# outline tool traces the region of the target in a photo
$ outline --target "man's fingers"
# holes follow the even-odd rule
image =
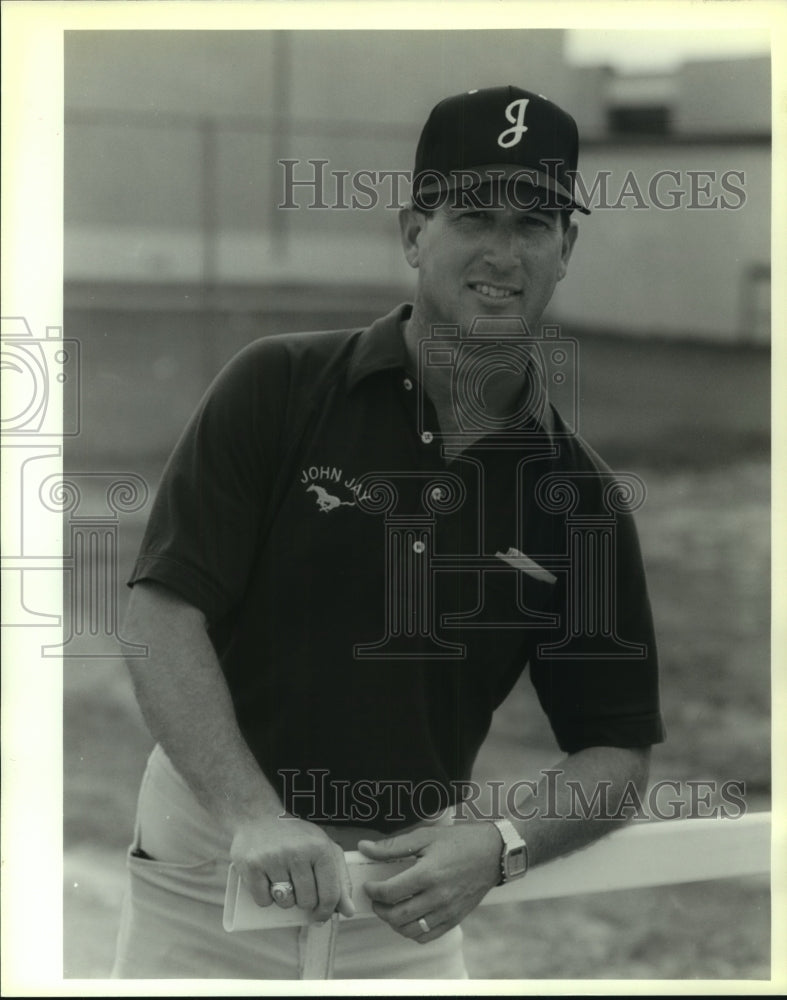
[[[267,877],[264,873],[254,872],[248,868],[240,873],[244,882],[247,886],[255,902],[258,906],[265,907],[272,905],[273,901],[270,892],[270,884]]]
[[[325,921],[336,909],[341,897],[341,884],[340,877],[337,867],[337,858],[335,853],[327,848],[316,861],[314,865],[314,875],[316,883],[318,900],[314,916],[317,921]]]
[[[435,838],[434,831],[430,831],[428,827],[422,827],[408,833],[378,841],[362,840],[358,842],[358,850],[367,856],[375,860],[387,860],[404,858],[416,856],[433,842]]]
[[[406,834],[378,841],[360,840],[357,848],[367,856],[380,861],[419,857],[435,841],[435,833],[427,828],[420,828]],[[383,881],[365,883],[364,887],[371,900],[392,904],[415,894],[424,888],[422,873],[418,871],[418,864],[403,872]]]
[[[399,933],[415,941],[420,944],[427,944],[439,938],[454,926],[449,922],[435,922],[436,918],[431,916],[425,925],[429,927],[429,931],[424,931],[423,925],[417,921],[409,924],[399,929]]]
[[[399,906],[388,906],[387,904],[373,903],[373,909],[377,916],[388,924],[396,932],[404,937],[423,944],[427,943],[440,937],[453,926],[450,920],[442,916],[438,917],[437,911],[431,910],[426,902],[421,902],[424,898],[422,894],[413,901],[414,906],[405,914]],[[425,919],[428,930],[424,930],[424,925],[419,922]]]
[[[371,900],[388,904],[394,904],[420,893],[426,886],[422,872],[418,871],[419,866],[416,865],[409,869],[383,881],[372,881],[364,883],[364,888]]]
[[[340,881],[340,897],[338,905],[338,911],[346,917],[351,917],[355,914],[356,909],[352,899],[352,882],[343,852],[339,845],[336,845],[337,859]]]
[[[397,930],[412,924],[429,913],[437,912],[441,905],[437,892],[423,892],[404,901],[392,904],[373,901],[373,909],[378,916]]]
[[[293,859],[290,864],[290,879],[294,888],[295,902],[300,909],[314,910],[318,903],[318,890],[315,878],[315,873],[310,862],[298,859]]]

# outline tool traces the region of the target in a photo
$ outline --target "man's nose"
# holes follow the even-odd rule
[[[501,226],[489,233],[483,252],[484,260],[491,265],[501,269],[520,265],[524,251],[524,245],[521,235],[513,227]]]

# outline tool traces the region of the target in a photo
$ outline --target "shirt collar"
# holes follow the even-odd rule
[[[406,303],[398,306],[386,315],[378,319],[362,332],[356,343],[347,371],[347,390],[351,390],[363,379],[367,376],[383,370],[396,369],[406,370],[410,368],[409,356],[402,336],[401,324],[409,318],[413,307]]]
[[[362,331],[356,343],[348,366],[347,377],[347,392],[351,391],[358,383],[371,374],[386,370],[409,371],[412,367],[402,331],[402,323],[410,317],[413,305],[404,302]],[[554,426],[551,405],[547,398],[541,417],[536,422],[549,441],[553,441]]]

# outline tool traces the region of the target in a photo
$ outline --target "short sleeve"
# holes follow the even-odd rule
[[[178,442],[164,471],[129,585],[151,579],[169,587],[204,613],[209,624],[220,622],[239,601],[244,593],[257,550],[276,475],[282,419],[286,404],[288,375],[287,354],[279,344],[261,339],[243,350],[222,370],[204,396]]]
[[[641,552],[633,515],[624,510],[611,514],[601,497],[613,477],[609,470],[594,475],[582,473],[579,508],[563,516],[560,533],[564,540],[564,566],[559,570],[549,610],[556,616],[557,625],[540,630],[531,648],[530,665],[531,679],[561,750],[571,753],[593,746],[642,747],[663,741],[665,735],[660,710],[656,641]]]

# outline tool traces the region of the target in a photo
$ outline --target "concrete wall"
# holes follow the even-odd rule
[[[565,101],[572,90],[563,59],[563,30],[502,30],[482,31],[214,31],[117,31],[65,32],[65,99],[67,108],[199,113],[209,115],[297,115],[316,121],[354,120],[419,125],[434,102],[455,91],[510,82],[538,89],[557,102]]]
[[[770,251],[770,155],[768,146],[593,147],[583,153],[581,172],[589,189],[600,171],[609,171],[607,202],[579,221],[581,234],[568,278],[558,289],[553,310],[560,320],[629,333],[688,335],[728,340],[747,339],[768,340],[767,311],[755,321],[749,314],[748,298],[758,295],[767,302],[768,282],[753,283],[752,270],[767,269]],[[219,203],[226,222],[216,236],[211,279],[218,283],[270,286],[285,283],[341,283],[355,288],[412,285],[413,273],[402,260],[395,213],[382,204],[374,211],[295,211],[287,213],[285,229],[275,232],[266,221],[265,209],[250,194],[244,219],[245,192],[229,190]],[[134,224],[71,226],[67,232],[67,277],[73,281],[199,282],[206,272],[206,252],[197,222],[188,223],[184,203],[178,211],[180,224],[164,226],[151,217]],[[691,171],[711,173],[716,180],[699,178],[698,204],[718,203],[716,208],[659,209],[652,201],[651,180],[661,170],[677,171],[681,180],[674,185],[668,175],[659,184],[656,194],[662,204],[672,204],[673,191],[682,192],[684,207],[691,196]],[[744,193],[725,191],[720,178],[726,175],[728,183]],[[195,157],[184,155],[182,180]],[[620,195],[634,186],[642,194]],[[722,198],[736,208],[720,208]]]
[[[329,160],[327,171],[410,170],[420,128],[433,103],[453,92],[507,81],[529,83],[557,101],[565,102],[572,86],[562,58],[563,31],[507,31],[287,32],[72,32],[66,37],[65,274],[67,281],[207,281],[277,282],[291,279],[375,283],[406,278],[396,242],[388,238],[397,227],[386,199],[370,211],[279,212],[285,176],[277,161],[286,157],[304,162],[296,177],[312,176],[307,160]],[[327,204],[335,204],[332,183],[326,184]]]
[[[507,32],[69,32],[66,39],[65,242],[66,302],[74,287],[109,287],[242,287],[273,288],[294,284],[338,284],[363,297],[365,289],[410,286],[413,277],[400,252],[391,183],[377,187],[378,203],[370,209],[341,209],[335,171],[409,170],[421,125],[431,105],[448,93],[507,80],[527,83],[575,111],[586,138],[579,169],[590,188],[598,171],[612,171],[608,192],[615,203],[631,170],[649,205],[639,208],[634,196],[581,220],[582,234],[570,275],[554,302],[556,317],[574,324],[624,332],[700,336],[724,340],[767,339],[768,264],[770,236],[770,146],[757,138],[768,118],[768,59],[685,66],[677,76],[679,128],[708,135],[707,141],[612,143],[602,137],[609,73],[601,67],[572,71],[563,60],[561,31]],[[649,179],[659,170],[679,171],[684,192],[691,183],[687,170],[716,172],[710,196],[722,194],[720,178],[727,171],[742,171],[745,200],[737,209],[657,209],[648,192]],[[297,159],[296,178],[315,177],[308,160],[326,160],[322,209],[305,209],[314,192],[300,188],[297,210],[279,210],[285,196],[283,158]],[[718,131],[753,132],[752,142],[720,144]],[[749,315],[749,300],[761,302],[756,322]],[[669,200],[669,183],[658,189]]]
[[[708,60],[684,65],[678,72],[678,88],[674,120],[676,130],[684,134],[726,134],[769,133],[771,128],[770,59],[765,57],[734,60]]]
[[[768,320],[751,318],[747,298],[753,290],[748,276],[755,267],[767,266],[770,258],[770,149],[762,146],[676,145],[622,148],[594,147],[581,154],[581,172],[587,183],[601,171],[610,171],[607,204],[622,207],[596,208],[591,216],[579,218],[580,234],[567,278],[559,287],[552,305],[560,320],[632,333],[684,334],[727,341],[768,339]],[[717,203],[715,208],[658,209],[647,191],[652,178],[660,170],[678,171],[680,184],[667,177],[659,182],[655,195],[662,204],[672,204],[671,191],[683,191],[683,206],[688,205],[692,187],[691,170],[715,174],[715,181],[699,176],[697,182],[707,193],[695,192],[697,204]],[[744,180],[728,177],[727,184],[743,188],[744,195],[725,192],[720,178],[729,171],[741,171]],[[643,208],[637,195],[621,198],[627,176],[636,179],[624,190],[643,192]],[[722,209],[722,199],[739,208]]]

